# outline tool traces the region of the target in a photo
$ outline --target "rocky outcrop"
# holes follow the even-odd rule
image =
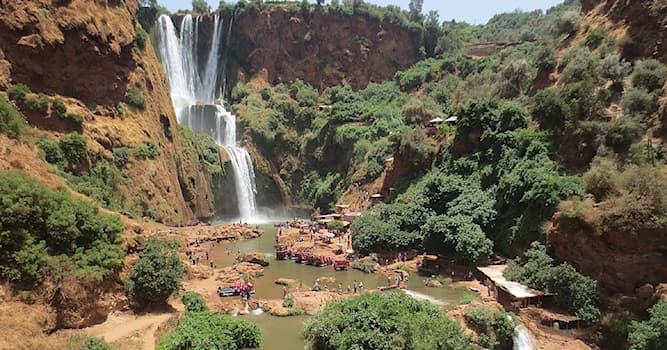
[[[138,6],[136,0],[100,0],[38,1],[3,1],[0,7],[0,87],[23,82],[34,91],[63,99],[69,110],[83,116],[85,120],[81,131],[88,142],[89,154],[93,163],[102,159],[113,160],[112,149],[123,147],[131,148],[151,142],[159,147],[161,154],[153,159],[131,158],[126,167],[127,177],[119,186],[138,215],[145,215],[167,224],[182,224],[194,217],[211,217],[214,211],[210,172],[202,165],[196,152],[187,152],[188,145],[180,145],[176,118],[173,111],[166,77],[149,40],[143,50],[135,43],[140,28],[135,16]],[[55,123],[56,119],[28,113],[30,125],[58,137],[64,131]],[[119,102],[126,102],[126,94],[129,88],[138,88],[146,101],[146,110],[126,106],[126,114],[121,114],[116,107]]]
[[[581,272],[597,280],[602,287],[608,291],[632,294],[639,287],[645,284],[657,285],[667,279],[667,229],[651,230],[642,230],[637,232],[611,231],[602,232],[597,223],[596,208],[575,218],[566,217],[563,213],[555,213],[548,236],[550,246],[557,257],[571,264]]]
[[[244,262],[251,263],[259,265],[263,267],[269,266],[270,262],[268,257],[266,254],[255,252],[251,252],[249,253],[245,253],[238,256],[237,259],[240,262]]]
[[[619,41],[620,46],[623,56],[630,60],[649,57],[653,57],[667,63],[667,5],[664,1],[648,0],[635,0],[631,1],[619,0],[596,1],[592,0],[581,0],[582,8],[587,14],[587,22],[598,24],[608,24],[610,28],[618,30],[625,35]]]
[[[258,10],[249,10],[234,19],[233,36],[231,58],[240,64],[241,68],[252,76],[263,71],[268,75],[268,81],[274,84],[302,79],[321,91],[332,85],[348,84],[357,89],[365,87],[369,82],[381,82],[391,79],[396,71],[404,69],[416,62],[418,49],[414,34],[405,28],[383,20],[361,16],[352,16],[331,10],[326,14],[319,11],[313,11],[307,15],[277,6],[273,6]]]

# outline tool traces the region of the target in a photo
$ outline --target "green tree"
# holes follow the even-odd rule
[[[88,163],[89,159],[88,155],[87,142],[82,136],[76,133],[70,133],[63,136],[59,140],[59,146],[70,170],[76,169],[81,163]]]
[[[257,348],[261,343],[262,338],[261,331],[258,326],[249,321],[236,318],[207,311],[200,312],[187,312],[180,320],[174,332],[166,334],[159,342],[157,350],[180,350],[184,349],[197,350],[224,349],[232,350],[250,348]]]
[[[0,96],[0,132],[1,132],[12,138],[15,138],[19,136],[23,130],[25,126],[25,120],[22,115],[4,96]]]
[[[654,59],[647,59],[649,60],[640,61],[636,63],[634,71],[631,78],[634,87],[638,88],[642,88],[650,92],[662,91],[661,90],[667,78],[667,68],[660,62]]]
[[[648,320],[644,321],[631,321],[628,340],[630,350],[658,350],[667,348],[667,301],[660,301],[648,310],[650,316]]]
[[[170,296],[179,289],[181,280],[187,270],[179,258],[177,249],[178,247],[178,242],[163,239],[152,236],[147,241],[142,252],[139,259],[133,267],[129,277],[128,286],[128,293],[139,301],[148,302],[163,302]]]
[[[364,349],[373,350],[388,349],[397,350],[403,349],[426,350],[457,350],[472,349],[470,341],[464,334],[458,324],[450,319],[439,309],[430,303],[416,300],[402,293],[374,293],[334,302],[305,322],[302,333],[312,350]]]
[[[198,13],[208,13],[212,10],[211,9],[210,5],[208,4],[206,0],[192,0],[192,8],[193,12]]]
[[[187,312],[201,312],[208,311],[208,307],[205,301],[201,295],[197,293],[191,291],[187,291],[182,294],[181,299],[182,302],[185,306]]]

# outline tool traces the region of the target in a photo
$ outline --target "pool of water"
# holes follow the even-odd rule
[[[211,257],[219,267],[234,265],[236,253],[257,252],[268,254],[272,257],[269,266],[264,269],[264,275],[255,279],[256,297],[260,299],[276,299],[282,297],[282,287],[274,283],[276,279],[283,278],[293,279],[300,282],[303,289],[310,288],[317,279],[323,277],[334,277],[337,282],[327,285],[331,291],[337,291],[338,283],[342,285],[344,291],[355,281],[363,281],[365,288],[372,289],[388,284],[386,278],[373,274],[369,274],[353,269],[347,271],[337,272],[330,266],[326,267],[316,267],[295,263],[289,260],[275,260],[275,233],[277,229],[271,224],[263,224],[259,227],[264,230],[264,234],[261,238],[245,240],[217,246],[211,251]],[[291,317],[277,317],[266,314],[242,316],[259,325],[263,332],[263,343],[261,349],[279,349],[290,350],[303,349],[305,344],[299,333],[307,316]],[[406,293],[416,298],[430,301],[445,308],[456,304],[464,291],[456,288],[431,288],[424,286],[423,277],[412,274],[408,280]]]

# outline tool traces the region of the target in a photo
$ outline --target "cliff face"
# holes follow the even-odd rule
[[[632,59],[652,57],[667,62],[667,15],[667,2],[660,0],[609,0],[605,1],[581,0],[582,8],[587,14],[588,19],[592,21],[611,22],[612,26],[625,31],[625,38],[622,39],[621,50],[624,57]]]
[[[127,166],[127,179],[121,186],[125,193],[144,214],[148,212],[158,220],[170,224],[183,223],[194,216],[205,217],[213,214],[213,197],[211,193],[210,178],[202,168],[196,154],[187,153],[179,143],[178,129],[169,94],[167,79],[149,40],[143,50],[135,45],[135,37],[139,26],[134,17],[138,7],[136,0],[36,0],[0,0],[0,85],[22,83],[28,85],[32,91],[63,97],[70,111],[80,114],[85,118],[82,132],[88,143],[90,157],[94,161],[102,159],[113,160],[112,149],[122,147],[132,148],[152,141],[160,148],[160,155],[154,159],[140,159],[133,156]],[[127,89],[138,87],[147,102],[145,110],[128,107],[126,115],[122,117],[115,105],[124,100]],[[63,131],[43,116],[38,115],[28,119],[31,125],[56,137]]]
[[[599,226],[599,214],[596,208],[589,210],[576,218],[569,218],[561,213],[557,213],[550,228],[548,237],[550,245],[559,258],[570,263],[583,273],[597,280],[607,291],[631,294],[638,288],[647,283],[655,285],[662,283],[667,275],[667,230],[644,230],[637,232],[613,231],[604,233]]]
[[[365,87],[369,82],[380,82],[392,79],[396,71],[407,68],[417,61],[417,46],[410,31],[386,21],[336,13],[324,14],[318,11],[313,12],[306,16],[300,13],[289,12],[279,7],[272,7],[259,11],[253,10],[245,12],[234,20],[231,57],[241,64],[242,68],[252,76],[264,70],[268,73],[268,81],[273,84],[301,79],[320,90],[333,85],[348,84],[357,89]]]

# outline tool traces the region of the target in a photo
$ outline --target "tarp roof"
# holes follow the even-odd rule
[[[477,269],[494,282],[496,286],[506,291],[515,298],[520,299],[536,297],[545,295],[546,293],[532,289],[517,282],[507,280],[503,275],[503,271],[507,268],[507,265],[491,265],[484,267],[478,267]]]
[[[435,118],[429,121],[429,123],[433,124],[434,123],[440,123],[444,121],[442,118],[438,117],[436,118]]]
[[[458,118],[457,116],[452,116],[448,118],[444,121],[449,122],[455,122],[459,119]]]

